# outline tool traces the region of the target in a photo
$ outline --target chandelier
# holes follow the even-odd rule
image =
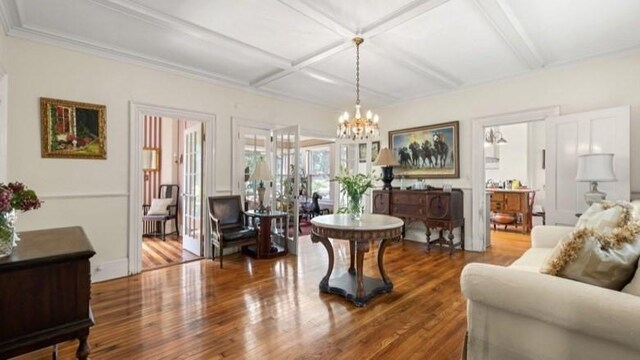
[[[491,127],[485,134],[485,146],[489,146],[493,144],[502,145],[507,143],[507,140],[505,139],[500,131],[494,131]]]
[[[354,140],[360,140],[372,138],[377,138],[379,135],[379,118],[377,114],[373,114],[370,110],[367,111],[365,118],[362,118],[360,100],[360,91],[359,87],[360,83],[359,64],[360,56],[359,51],[359,47],[364,40],[360,37],[355,37],[353,40],[356,46],[356,95],[355,116],[351,119],[349,113],[345,111],[339,118],[339,122],[337,128],[337,136],[340,138],[346,138]]]

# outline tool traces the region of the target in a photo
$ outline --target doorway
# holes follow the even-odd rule
[[[131,103],[130,190],[130,217],[129,266],[131,274],[146,270],[210,256],[210,250],[206,245],[210,239],[204,198],[213,195],[214,141],[207,141],[207,135],[214,139],[215,115],[150,105]],[[154,199],[164,199],[156,202],[156,208],[160,207],[160,217],[163,221],[158,222],[156,217],[149,218],[144,215],[153,205]],[[177,199],[173,200],[174,192]]]
[[[202,142],[203,126],[201,122],[147,115],[144,119],[143,147],[142,151],[144,176],[143,181],[144,196],[142,205],[143,213],[142,256],[142,270],[149,270],[199,259],[203,256],[202,218]],[[158,203],[167,204],[165,209],[158,209]]]
[[[488,210],[489,216],[485,219],[488,229],[487,246],[491,246],[493,239],[519,241],[530,243],[530,232],[533,226],[545,224],[544,200],[545,196],[545,120],[539,120],[505,125],[492,125],[484,127],[484,174],[485,190],[488,196]]]

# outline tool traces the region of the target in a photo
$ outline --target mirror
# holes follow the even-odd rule
[[[142,157],[143,155],[143,171],[147,172],[160,171],[160,148],[143,148]]]

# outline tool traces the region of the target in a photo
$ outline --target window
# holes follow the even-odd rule
[[[331,198],[330,183],[330,158],[331,154],[329,148],[319,148],[317,149],[312,149],[307,151],[308,159],[307,166],[308,164],[307,172],[309,176],[308,184],[309,188],[308,194],[310,195],[316,192],[320,195],[323,200],[328,200]]]

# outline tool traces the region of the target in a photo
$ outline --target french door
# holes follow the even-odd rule
[[[334,161],[337,165],[336,173],[339,175],[345,172],[352,174],[362,173],[369,174],[372,168],[371,154],[372,150],[371,142],[356,143],[351,140],[338,140],[335,142],[336,148]],[[334,191],[337,201],[334,202],[334,213],[336,213],[342,208],[346,207],[348,200],[341,191],[340,185],[333,181]],[[371,190],[367,190],[363,204],[366,212],[371,212],[371,202],[370,200]]]
[[[289,229],[285,229],[284,233],[288,243],[289,252],[294,255],[297,255],[298,251],[299,207],[300,171],[299,125],[273,130],[271,140],[272,158],[271,165],[273,174],[274,184],[272,194],[272,208],[289,213]]]
[[[184,147],[183,151],[184,157],[184,168],[183,191],[182,195],[183,201],[183,233],[182,237],[184,249],[199,256],[203,255],[202,250],[203,231],[202,214],[203,205],[202,198],[202,123],[188,128],[184,130]]]

